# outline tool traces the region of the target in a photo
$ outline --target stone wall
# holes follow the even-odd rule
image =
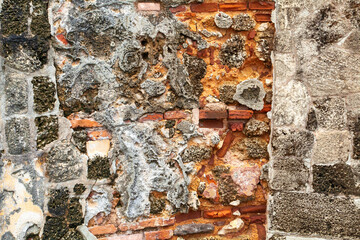
[[[359,159],[360,69],[360,2],[356,0],[342,1],[296,1],[278,0],[276,7],[276,34],[274,57],[274,99],[272,115],[271,158],[269,170],[269,181],[272,189],[269,203],[269,232],[274,235],[269,239],[308,239],[304,236],[320,237],[328,239],[360,239],[360,163]]]
[[[96,240],[137,240],[168,239],[215,240],[230,239],[245,240],[360,239],[360,2],[356,0],[298,0],[259,1],[251,0],[161,0],[157,1],[111,0],[0,0],[1,9],[0,110],[0,240]]]
[[[0,123],[1,177],[2,183],[0,226],[1,240],[26,239],[74,240],[87,239],[117,240],[132,239],[265,239],[268,186],[260,171],[268,161],[270,122],[267,113],[271,110],[272,94],[272,71],[271,54],[275,29],[271,19],[274,2],[221,1],[167,0],[152,2],[106,0],[1,0],[1,39],[2,47],[0,93]]]

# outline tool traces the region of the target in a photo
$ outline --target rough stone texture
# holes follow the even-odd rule
[[[254,28],[256,24],[256,22],[247,14],[239,14],[233,17],[233,23],[232,28],[237,31],[248,31]]]
[[[185,224],[187,225],[183,225],[177,226],[177,227],[174,231],[174,235],[181,235],[179,236],[185,235],[203,233],[208,233],[213,231],[214,230],[214,226],[211,224]]]
[[[13,76],[7,76],[5,82],[5,98],[6,96],[5,110],[7,115],[26,113],[28,109],[28,84],[26,80],[26,79],[11,77]]]
[[[39,117],[35,118],[35,122],[37,129],[37,148],[40,149],[47,145],[48,144],[58,139],[58,120],[56,116],[41,116],[43,117]]]
[[[234,94],[233,99],[246,106],[252,109],[257,110],[261,110],[264,106],[264,102],[263,100],[266,94],[262,83],[256,79],[250,79],[242,82],[237,85],[236,93]]]
[[[272,224],[271,228],[286,232],[297,232],[301,234],[309,234],[313,233],[321,235],[329,235],[335,237],[344,237],[349,236],[355,238],[359,238],[360,234],[358,226],[360,215],[360,211],[355,205],[352,200],[338,197],[329,196],[325,196],[321,194],[311,193],[277,193],[272,200],[271,207],[271,211],[277,213],[270,215]]]
[[[356,198],[359,194],[357,153],[358,145],[357,125],[359,113],[358,103],[359,81],[359,46],[354,37],[359,31],[357,18],[353,14],[359,10],[359,2],[350,0],[342,1],[314,1],[310,0],[296,1],[281,0],[276,2],[276,44],[274,53],[275,73],[273,88],[274,101],[272,115],[273,123],[269,169],[268,169],[270,185],[273,190],[269,214],[269,234],[275,234],[269,239],[360,239],[358,227],[360,223],[359,210]],[[263,37],[272,32],[265,30]]]
[[[79,178],[83,170],[81,162],[84,160],[84,157],[80,155],[80,152],[72,144],[64,143],[59,143],[50,149],[47,158],[47,162],[46,167],[47,173],[51,182],[61,182]]]
[[[221,48],[220,57],[222,64],[229,66],[231,68],[236,67],[234,68],[238,68],[241,67],[247,55],[244,46],[245,48],[245,39],[242,37],[238,35],[233,35],[232,37],[223,44]]]
[[[226,29],[231,27],[231,26],[233,23],[233,21],[231,17],[225,13],[221,12],[219,12],[215,17],[215,19],[214,20],[217,27]]]
[[[247,122],[243,131],[244,134],[249,137],[260,136],[268,132],[270,129],[267,123],[253,118]]]
[[[209,159],[211,155],[211,150],[210,148],[195,146],[190,146],[187,150],[186,148],[182,154],[183,163],[184,162],[198,162],[207,159]]]
[[[236,92],[236,85],[234,85],[224,84],[226,85],[222,85],[219,89],[219,97],[221,101],[227,104],[235,103],[233,97]]]
[[[110,175],[110,168],[109,159],[106,157],[99,156],[95,156],[95,158],[93,159],[89,159],[88,164],[88,178],[91,179],[95,179],[108,178]]]
[[[271,103],[271,89],[272,67],[269,60],[272,23],[255,22],[257,10],[247,9],[244,3],[205,2],[201,0],[163,0],[156,2],[145,2],[109,0],[77,0],[67,1],[45,0],[3,0],[1,5],[0,118],[0,177],[4,182],[0,205],[0,238],[35,240],[45,239],[54,240],[171,238],[174,232],[188,239],[217,240],[218,231],[233,220],[229,206],[265,205],[269,189],[266,181],[260,179],[260,169],[268,160],[267,146],[269,142],[268,127],[258,122],[252,128],[250,124],[243,135],[242,131],[249,117],[270,124],[269,105],[262,111],[254,112],[233,99],[238,84],[254,77],[263,85],[266,97],[261,97],[267,104]],[[236,234],[238,239],[263,238],[265,226],[264,215],[254,216],[244,219],[244,232],[239,217],[233,230],[229,224],[227,231],[240,230]],[[247,118],[228,121],[229,110],[245,110]],[[178,219],[194,219],[194,224],[179,225]],[[205,111],[210,116],[218,116],[216,120],[202,118]],[[237,22],[237,30],[231,29],[234,15]],[[220,221],[207,218],[210,211],[213,217],[225,218]],[[356,43],[356,34],[353,41],[347,41],[348,47]],[[242,149],[231,146],[238,142],[242,143]],[[256,95],[250,95],[246,99],[257,101]]]
[[[313,168],[313,187],[315,192],[324,193],[341,194],[360,195],[360,188],[356,186],[355,181],[355,176],[352,170],[351,166],[344,164],[336,164],[332,166],[314,165]]]
[[[329,164],[334,163],[343,162],[347,161],[350,154],[350,149],[351,145],[349,132],[345,131],[318,131],[315,138],[315,143],[313,151],[313,160],[315,164]]]
[[[29,151],[30,149],[30,144],[29,137],[30,139],[29,119],[25,118],[13,118],[7,121],[6,120],[5,131],[7,142],[9,149],[9,153],[17,155],[25,153]]]
[[[46,77],[34,77],[32,81],[33,86],[34,102],[34,110],[39,113],[45,112],[54,109],[56,99],[55,98],[55,85],[54,83],[49,81],[50,80]]]

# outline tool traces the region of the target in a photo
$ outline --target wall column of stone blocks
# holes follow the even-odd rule
[[[271,160],[269,166],[269,180],[272,191],[268,211],[270,239],[305,239],[313,237],[328,239],[360,239],[360,161],[359,157],[360,95],[360,2],[355,0],[337,1],[318,1],[304,0],[298,1],[278,0],[276,4],[275,22],[276,28],[275,48],[273,57],[274,69],[274,98],[272,116],[271,151]]]

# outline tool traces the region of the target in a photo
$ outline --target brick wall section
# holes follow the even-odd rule
[[[0,120],[26,134],[29,128],[32,141],[26,146],[21,141],[15,142],[14,152],[19,151],[23,157],[30,152],[36,166],[42,169],[47,184],[39,188],[45,195],[47,206],[38,211],[46,225],[35,224],[43,228],[41,239],[83,238],[78,226],[85,225],[93,236],[102,240],[160,240],[185,238],[208,239],[266,239],[266,216],[268,185],[266,180],[260,178],[261,169],[268,161],[267,147],[270,126],[272,67],[269,57],[272,47],[274,28],[270,16],[275,6],[273,2],[241,1],[206,1],[180,5],[147,1],[132,3],[109,3],[72,1],[60,6],[55,2],[51,3],[54,51],[51,56],[49,76],[56,86],[53,96],[56,101],[54,109],[44,113],[34,113],[32,100],[16,114],[25,116],[24,109],[29,111],[30,127],[22,122],[10,122],[11,117],[2,112]],[[185,39],[178,47],[165,34],[158,33],[155,40],[142,34],[172,13],[182,28],[178,40]],[[125,15],[131,12],[137,17],[132,20],[141,19],[150,25],[137,25],[143,32],[135,33],[138,45],[124,40],[119,41],[126,29],[114,28],[113,24],[124,23],[112,15],[118,7]],[[250,88],[243,89],[243,99],[260,101],[261,108],[254,107],[254,102],[239,102],[234,95],[252,78],[262,85],[259,96],[250,94],[250,99],[245,96]],[[53,130],[53,121],[43,126],[41,120],[35,128],[32,118],[48,116],[53,113],[59,120],[59,135],[41,142],[41,135],[50,136]],[[170,67],[163,63],[166,51],[179,60],[177,72],[186,71],[185,82],[178,83],[182,78],[171,79]],[[5,150],[2,158],[14,159],[10,140],[11,130],[2,131],[0,138],[0,150]],[[153,181],[149,173],[156,174],[160,187],[154,185],[135,192]],[[71,11],[80,21],[63,21]],[[115,29],[116,40],[112,39],[109,29]],[[0,98],[2,107],[6,104],[7,97]],[[47,129],[47,133],[35,133],[34,130]],[[32,93],[33,84],[29,84],[26,92]],[[71,26],[78,30],[67,33]],[[185,204],[182,193],[187,195]],[[0,123],[0,129],[8,129]],[[235,59],[228,56],[236,53]],[[36,146],[43,143],[44,149]],[[84,46],[83,52],[77,46]],[[237,228],[234,222],[241,223]],[[143,202],[137,200],[144,196]],[[179,179],[171,182],[172,177]],[[133,214],[142,211],[142,215]],[[172,189],[182,189],[177,192]]]

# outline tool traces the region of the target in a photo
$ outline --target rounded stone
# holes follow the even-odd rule
[[[233,23],[232,28],[237,31],[247,31],[253,29],[257,23],[247,14],[242,13],[237,15],[233,18]]]
[[[222,12],[219,12],[215,17],[215,19],[214,20],[217,27],[225,29],[230,28],[233,23],[233,22],[232,18],[228,15]]]
[[[250,79],[242,82],[237,85],[236,93],[234,94],[233,99],[246,106],[254,110],[261,110],[264,106],[264,102],[263,100],[266,94],[262,82],[256,79]]]

